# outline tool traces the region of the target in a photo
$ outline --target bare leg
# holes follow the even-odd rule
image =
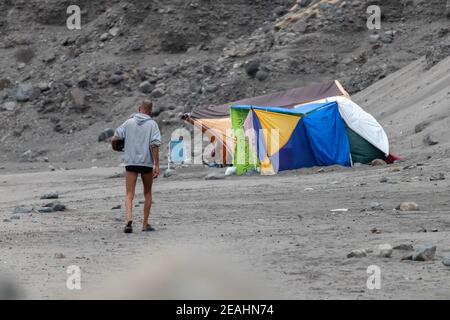
[[[142,178],[143,184],[145,203],[144,201],[144,213],[143,228],[147,227],[149,219],[151,207],[152,205],[152,192],[153,174],[151,171],[150,173],[142,174]]]
[[[135,194],[136,181],[137,181],[138,174],[134,172],[128,172],[127,170],[126,175],[126,206],[127,222],[128,222],[132,221],[132,214],[133,202]]]

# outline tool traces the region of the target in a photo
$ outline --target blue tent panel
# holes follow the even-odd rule
[[[307,137],[304,121],[300,120],[287,144],[277,153],[272,156],[271,159],[273,165],[276,172],[281,171],[312,167],[318,165],[313,150]]]
[[[312,113],[302,119],[306,129],[306,133],[316,160],[319,166],[325,166],[338,164],[344,166],[351,166],[350,151],[350,146],[344,122],[336,104],[336,106],[329,108],[323,108]]]

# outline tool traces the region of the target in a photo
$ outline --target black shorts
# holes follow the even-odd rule
[[[127,166],[125,167],[126,171],[131,172],[142,174],[152,173],[153,169],[152,167],[140,166]]]

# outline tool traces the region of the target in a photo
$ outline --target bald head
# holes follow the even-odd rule
[[[153,102],[147,99],[143,101],[139,108],[139,112],[149,115],[151,115],[153,107]]]

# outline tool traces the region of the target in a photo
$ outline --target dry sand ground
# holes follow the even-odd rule
[[[0,221],[11,218],[14,208],[20,205],[39,206],[47,202],[38,198],[47,191],[56,190],[61,194],[61,202],[69,207],[67,212],[22,214],[19,219],[0,223],[0,262],[3,269],[14,275],[17,282],[31,298],[75,298],[93,295],[97,297],[135,297],[136,292],[142,293],[142,297],[210,297],[345,298],[377,299],[382,298],[450,298],[450,269],[440,262],[440,256],[450,255],[450,190],[448,176],[450,162],[449,151],[449,80],[450,58],[424,73],[422,59],[355,96],[355,100],[375,115],[386,128],[395,152],[408,156],[407,162],[382,167],[328,168],[322,173],[316,168],[283,173],[273,177],[231,177],[225,180],[205,181],[206,169],[183,169],[169,179],[160,178],[154,187],[155,197],[152,220],[157,230],[153,233],[122,234],[124,211],[110,209],[122,203],[123,177],[114,177],[122,168],[96,164],[99,168],[85,168],[88,163],[67,163],[63,166],[74,169],[51,172],[42,164],[2,163],[0,173]],[[405,253],[396,249],[391,259],[373,256],[349,259],[345,257],[352,249],[371,248],[384,243],[417,245],[430,243],[437,246],[437,259],[429,262],[399,261]],[[81,266],[83,291],[75,292],[66,290],[66,268],[70,265]],[[382,290],[366,289],[367,267],[374,264],[381,268]],[[401,201],[416,201],[420,206],[420,212],[397,212],[393,210]],[[422,142],[426,134],[432,134],[440,143],[430,147]],[[423,132],[415,133],[414,126],[425,120],[430,121]],[[384,211],[365,210],[375,201],[383,204]],[[437,173],[446,174],[447,180],[430,181],[430,177]],[[331,213],[335,208],[348,208],[349,212]],[[64,253],[65,259],[55,259],[55,253]],[[106,281],[115,289],[101,289]],[[176,255],[187,248],[181,261]],[[237,266],[238,272],[231,271],[229,265]],[[380,182],[381,177],[388,177],[388,182]],[[371,233],[375,227],[382,233]],[[123,275],[128,271],[131,281]]]
[[[373,255],[359,259],[348,259],[345,255],[354,249],[374,247],[383,243],[412,245],[431,243],[438,246],[437,256],[449,255],[450,216],[448,210],[450,189],[448,180],[429,182],[430,175],[448,168],[450,160],[442,159],[404,170],[405,163],[385,167],[329,168],[324,173],[311,169],[287,173],[274,177],[232,177],[225,180],[205,181],[203,171],[183,169],[177,177],[159,180],[155,185],[155,202],[153,210],[153,223],[158,231],[148,234],[123,235],[123,210],[110,210],[114,206],[122,203],[123,178],[112,178],[121,168],[80,169],[67,171],[6,174],[1,176],[0,219],[9,218],[16,205],[40,205],[46,202],[38,197],[46,191],[57,189],[61,194],[60,201],[68,206],[68,212],[22,214],[20,220],[0,224],[1,266],[15,275],[18,282],[32,298],[63,298],[84,297],[87,290],[96,289],[113,273],[130,269],[132,274],[149,259],[177,246],[209,250],[239,265],[243,273],[250,271],[269,288],[264,293],[250,294],[246,297],[314,298],[450,298],[450,270],[438,260],[430,262],[399,261],[406,252],[395,250],[392,258],[380,258]],[[83,273],[83,291],[73,293],[66,289],[67,265],[79,265]],[[382,290],[371,291],[366,288],[367,266],[378,265],[382,272]],[[150,271],[142,279],[148,297],[158,297],[159,293],[151,290],[158,276]],[[419,203],[422,210],[415,212],[396,212],[392,210],[402,201],[412,201]],[[185,294],[161,294],[167,297],[190,297],[188,288],[194,286],[188,278],[181,277],[178,285],[186,283]],[[385,211],[364,211],[373,200],[382,203]],[[349,212],[331,213],[334,208],[348,208]],[[67,258],[55,260],[54,253],[63,253]],[[388,176],[388,183],[379,182],[381,176]],[[217,282],[221,281],[221,270],[217,269]],[[373,227],[379,229],[382,234],[372,234]],[[167,256],[161,259],[170,267]],[[182,270],[175,268],[174,277]],[[100,297],[112,296],[110,291]]]

